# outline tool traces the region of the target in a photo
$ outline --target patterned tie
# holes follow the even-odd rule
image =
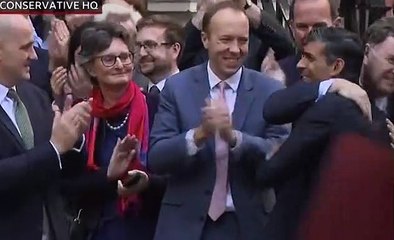
[[[18,126],[22,139],[25,145],[25,148],[28,150],[34,147],[34,135],[30,120],[28,114],[27,110],[25,106],[14,89],[9,89],[7,96],[12,99],[13,99],[15,108],[15,114],[16,122]]]
[[[218,132],[216,132],[215,137],[215,145],[216,167],[216,178],[213,192],[209,209],[208,214],[213,221],[215,221],[224,213],[226,208],[227,190],[228,183],[227,179],[228,171],[228,166],[229,148],[227,143],[222,139],[220,137]],[[222,81],[219,85],[220,92],[220,96],[225,102],[226,100],[225,95],[225,91],[226,83]]]

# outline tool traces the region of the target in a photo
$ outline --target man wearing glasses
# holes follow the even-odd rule
[[[136,45],[137,47],[136,51],[138,67],[141,73],[149,79],[148,86],[146,90],[148,94],[147,97],[147,102],[149,110],[149,118],[150,128],[152,127],[154,116],[157,111],[159,98],[159,94],[164,87],[166,79],[167,78],[179,72],[178,65],[178,60],[181,56],[184,45],[184,33],[182,27],[179,25],[169,17],[164,15],[154,15],[142,19],[138,22],[137,27]]]

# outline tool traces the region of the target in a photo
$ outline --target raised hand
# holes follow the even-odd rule
[[[139,143],[138,139],[134,136],[127,135],[123,140],[118,139],[112,154],[110,162],[108,167],[107,174],[108,179],[113,180],[119,179],[123,177],[123,175],[127,172],[130,162],[134,160],[139,151]]]
[[[61,155],[62,154],[72,149],[74,145],[86,130],[90,124],[91,116],[91,100],[85,102],[81,102],[77,104],[67,111],[61,113],[59,109],[56,105],[53,105],[53,110],[55,114],[53,122],[51,139],[50,140],[54,145]]]
[[[77,64],[73,64],[73,66],[72,64],[68,73],[68,81],[69,85],[72,90],[73,96],[84,99],[85,98],[89,97],[93,87],[87,74],[83,68]]]
[[[54,95],[60,96],[63,95],[64,91],[64,87],[67,80],[67,72],[65,68],[61,66],[59,67],[57,67],[52,73],[52,75],[50,81],[51,87]]]
[[[389,132],[389,135],[391,140],[391,144],[390,144],[393,149],[394,149],[394,125],[387,117],[386,121]]]

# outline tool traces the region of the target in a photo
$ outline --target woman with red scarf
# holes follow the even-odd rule
[[[141,194],[148,188],[150,179],[145,172],[148,138],[149,132],[147,108],[144,95],[131,79],[133,68],[133,55],[128,34],[119,26],[115,24],[102,22],[94,24],[84,29],[81,35],[81,49],[78,56],[78,61],[90,77],[93,85],[92,98],[93,96],[92,112],[93,118],[90,129],[86,134],[86,146],[87,160],[86,167],[70,181],[74,181],[73,188],[68,188],[68,200],[72,200],[78,210],[78,219],[86,228],[87,234],[85,239],[100,240],[153,239],[155,220],[140,214],[143,203]]]

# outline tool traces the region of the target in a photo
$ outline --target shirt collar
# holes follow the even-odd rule
[[[0,85],[0,103],[2,103],[5,99],[7,96],[9,89],[9,88],[1,84]],[[16,87],[15,86],[11,88],[14,89],[16,92]]]
[[[150,81],[149,80],[148,87],[148,93],[152,87],[155,86],[159,89],[160,93],[164,87],[166,80],[167,79],[164,79],[162,80],[156,84],[155,84]]]
[[[379,108],[381,111],[386,112],[387,110],[387,106],[388,102],[387,101],[387,97],[383,97],[375,99],[375,106]]]
[[[224,80],[233,91],[236,92],[239,86],[242,74],[242,72],[243,68],[241,66],[233,75],[228,78]],[[214,73],[210,66],[210,62],[209,61],[207,65],[208,77],[209,81],[210,89],[212,89],[218,85],[222,80]]]
[[[160,93],[163,89],[165,85],[166,79],[164,79],[160,81],[156,84],[155,84],[150,81],[149,80],[148,87],[148,92],[150,91],[151,87],[155,86],[159,89]],[[174,75],[178,73],[179,73],[179,69],[177,69],[171,74],[170,75],[170,76]]]

